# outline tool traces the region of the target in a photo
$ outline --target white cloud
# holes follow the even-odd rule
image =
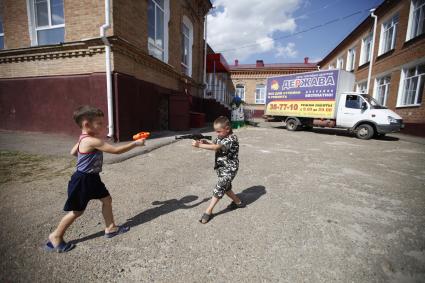
[[[213,4],[217,8],[215,12],[208,16],[208,41],[212,48],[217,52],[223,51],[224,55],[229,62],[233,62],[236,58],[242,60],[253,54],[274,51],[286,56],[295,56],[296,52],[294,43],[289,43],[285,46],[280,46],[271,39],[274,32],[293,32],[296,28],[295,20],[292,14],[302,4],[302,0],[216,0]],[[251,44],[252,46],[244,48],[237,48]]]
[[[295,44],[291,42],[284,46],[277,46],[276,48],[277,50],[276,57],[289,58],[293,58],[297,56],[298,54],[298,52],[295,48]]]

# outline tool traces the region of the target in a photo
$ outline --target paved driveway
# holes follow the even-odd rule
[[[241,168],[234,182],[234,190],[249,204],[246,208],[234,211],[226,211],[227,199],[218,204],[217,214],[208,225],[201,225],[198,220],[206,205],[216,178],[212,169],[214,153],[192,148],[189,141],[181,141],[117,164],[105,165],[102,177],[112,195],[116,221],[131,226],[130,233],[111,239],[103,239],[100,203],[92,202],[83,216],[70,229],[66,239],[77,242],[77,247],[68,254],[48,254],[42,250],[43,243],[62,215],[61,210],[65,199],[66,185],[72,171],[69,158],[49,156],[41,161],[43,167],[32,175],[21,166],[13,179],[0,185],[0,255],[0,281],[127,282],[153,281],[158,282],[403,282],[425,282],[425,145],[392,138],[364,141],[342,134],[335,135],[331,132],[290,132],[277,128],[250,128],[236,131],[241,143],[240,154]]]

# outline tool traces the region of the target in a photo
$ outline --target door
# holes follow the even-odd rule
[[[337,118],[337,126],[340,127],[350,128],[354,126],[358,121],[364,118],[368,109],[368,105],[361,95],[353,94],[343,94],[340,99],[341,99],[339,104]]]

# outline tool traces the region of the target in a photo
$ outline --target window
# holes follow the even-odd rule
[[[345,107],[347,108],[360,109],[363,101],[359,95],[347,95]]]
[[[258,84],[256,85],[255,102],[257,104],[265,104],[265,97],[266,89],[264,84]]]
[[[406,40],[409,40],[422,34],[425,32],[425,0],[412,0],[411,5],[409,19],[408,27],[407,36]]]
[[[339,69],[343,69],[344,61],[342,57],[340,57],[337,59],[336,68]]]
[[[375,93],[375,97],[374,97],[379,103],[380,104],[386,106],[389,92],[391,77],[392,76],[388,75],[376,79],[375,86],[376,84]]]
[[[192,74],[192,56],[193,34],[193,26],[189,19],[185,16],[183,16],[183,21],[181,26],[182,30],[182,44],[181,48],[182,56],[181,63],[183,71],[186,75],[191,76]]]
[[[385,53],[395,48],[397,29],[398,24],[399,20],[399,16],[400,15],[396,14],[388,21],[381,25],[381,32],[379,52],[380,55]]]
[[[362,39],[361,49],[360,64],[361,65],[362,65],[370,61],[371,57],[372,38],[372,33],[369,33],[367,36]]]
[[[425,64],[421,64],[414,67],[410,68],[403,69],[401,78],[400,83],[400,87],[401,95],[398,101],[398,106],[413,106],[420,105],[422,100],[424,90],[425,72]]]
[[[165,62],[168,62],[168,30],[169,8],[169,0],[148,0],[148,48],[149,54]]]
[[[245,100],[245,86],[241,84],[237,84],[236,87],[236,96],[240,97],[242,99],[240,100]]]
[[[347,62],[346,69],[347,71],[351,71],[354,70],[355,62],[355,48],[352,48],[348,50],[347,57]]]
[[[32,45],[43,45],[56,44],[64,42],[65,23],[64,20],[64,7],[63,0],[29,0],[30,6],[30,10],[32,22]]]
[[[4,49],[4,36],[3,25],[3,21],[1,15],[0,16],[0,49]]]
[[[367,82],[360,82],[362,83],[357,83],[356,90],[356,92],[365,93],[366,93],[367,86]]]

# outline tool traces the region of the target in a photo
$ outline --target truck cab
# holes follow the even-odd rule
[[[379,104],[375,99],[368,95],[363,93],[347,92],[340,95],[337,108],[336,123],[336,127],[342,128],[346,128],[356,133],[357,137],[361,139],[369,139],[375,136],[382,136],[387,133],[398,132],[403,126],[402,118],[394,112]]]

